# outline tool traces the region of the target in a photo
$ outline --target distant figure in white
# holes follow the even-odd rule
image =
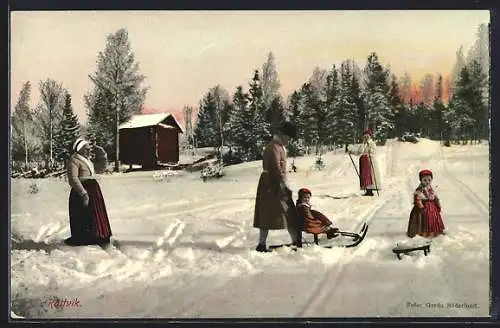
[[[359,173],[360,189],[366,192],[363,196],[373,196],[373,190],[381,190],[381,181],[376,156],[376,145],[372,138],[373,134],[371,128],[364,131],[364,143],[356,149],[348,151],[351,154],[360,155],[359,162]]]

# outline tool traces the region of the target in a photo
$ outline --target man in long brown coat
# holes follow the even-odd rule
[[[299,237],[301,228],[298,224],[296,210],[293,203],[292,197],[292,193],[287,183],[287,172],[286,147],[290,138],[296,138],[296,126],[289,122],[284,122],[279,131],[268,144],[263,153],[263,171],[260,176],[257,191],[253,227],[260,229],[259,242],[256,250],[260,252],[267,252],[266,242],[269,230],[276,230],[287,229],[292,239],[292,244],[300,246],[301,241]]]

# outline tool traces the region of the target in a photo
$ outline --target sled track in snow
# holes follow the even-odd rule
[[[197,296],[185,300],[185,295],[175,296],[176,304],[183,304],[175,312],[175,317],[182,317],[197,304],[206,299],[213,292],[224,287],[224,285],[238,276],[228,276],[223,278],[219,277],[216,284],[212,286],[205,286],[205,276],[197,274],[192,280],[189,281],[190,284],[204,285]],[[250,219],[242,221],[240,226],[226,219],[220,219],[216,221],[226,227],[235,229],[236,231],[223,239],[230,239],[225,245],[216,248],[217,240],[214,244],[215,251],[224,252],[224,249],[231,245],[236,239],[244,237],[246,238],[248,230],[248,225],[252,223],[253,218],[248,218]],[[240,256],[237,254],[227,254],[224,259],[219,265],[223,266],[231,261],[234,256]],[[202,259],[207,258],[211,251],[206,251],[200,258]],[[249,263],[248,260],[242,257],[239,260]],[[253,207],[253,203],[249,208],[242,210],[243,212]],[[248,251],[253,251],[253,249],[249,249]],[[252,264],[248,265],[252,268]]]
[[[316,309],[321,308],[326,305],[325,301],[328,300],[335,291],[339,285],[341,278],[346,267],[355,255],[363,248],[363,244],[362,244],[353,250],[345,249],[345,253],[349,255],[342,258],[341,263],[334,269],[327,269],[323,278],[318,284],[296,316],[301,317],[307,317],[309,313],[314,313]],[[359,223],[355,229],[359,230],[359,226],[365,222],[369,224],[385,207],[391,201],[393,196],[401,193],[395,191],[388,195],[382,199],[377,199],[377,202],[369,207],[360,217]],[[390,176],[394,176],[394,163],[395,159],[393,155],[393,150],[394,144],[391,144],[386,151],[386,172],[388,172]],[[407,178],[406,182],[407,186],[411,186],[411,180]],[[411,190],[413,187],[407,187]],[[325,288],[325,286],[329,286],[329,288]]]
[[[446,173],[446,178],[456,186],[466,198],[470,200],[473,205],[479,210],[480,214],[489,217],[489,205],[479,196],[466,184],[460,180],[451,172],[444,166],[444,170]]]
[[[483,215],[489,218],[490,208],[489,204],[485,201],[465,183],[457,178],[456,175],[447,168],[447,161],[442,148],[441,147],[439,154],[440,158],[442,161],[442,168],[445,173],[445,177],[460,190],[463,195],[477,208],[481,215]]]
[[[362,244],[359,247],[353,250],[347,249],[343,252],[346,254],[342,259],[340,264],[333,269],[327,270],[322,280],[317,284],[317,288],[311,293],[301,310],[295,316],[302,317],[308,316],[307,314],[322,306],[333,292],[334,294],[344,270],[349,263],[359,251],[362,248]],[[361,220],[359,220],[358,226],[364,222],[370,223],[383,208],[389,202],[390,198],[386,198],[379,200],[368,208],[361,216]],[[325,288],[325,286],[329,286],[329,288]]]

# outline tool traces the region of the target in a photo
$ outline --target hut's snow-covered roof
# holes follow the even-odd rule
[[[168,118],[170,118],[180,131],[183,132],[183,129],[179,123],[173,115],[169,113],[157,113],[153,114],[146,114],[136,115],[132,116],[130,120],[119,125],[119,129],[125,129],[145,127],[154,126],[164,122]]]

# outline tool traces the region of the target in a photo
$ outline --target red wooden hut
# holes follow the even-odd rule
[[[119,126],[119,157],[121,163],[129,165],[140,165],[144,168],[153,168],[160,164],[166,163],[171,164],[179,163],[179,133],[183,133],[183,129],[173,115],[169,113],[158,113],[152,114],[135,115],[128,121]]]

